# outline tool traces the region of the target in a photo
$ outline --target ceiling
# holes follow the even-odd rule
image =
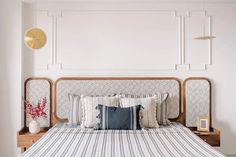
[[[21,1],[29,3],[33,3],[37,2],[37,3],[41,2],[45,3],[43,2],[74,2],[91,3],[93,2],[98,3],[104,3],[102,2],[111,3],[127,3],[125,2],[132,3],[130,2],[134,3],[138,2],[145,3],[155,2],[160,3],[236,3],[236,0],[23,0]]]

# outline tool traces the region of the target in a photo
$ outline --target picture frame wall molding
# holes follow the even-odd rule
[[[68,9],[62,11],[62,20],[63,18],[63,14],[69,13],[72,12],[80,14],[81,13],[89,13],[100,12],[104,12],[108,14],[117,12],[122,13],[128,12],[129,13],[154,13],[166,13],[170,15],[170,18],[176,18],[177,23],[176,27],[178,30],[178,47],[175,52],[179,55],[178,56],[176,59],[176,62],[171,63],[169,66],[164,67],[146,68],[142,69],[138,68],[112,68],[87,68],[81,68],[74,66],[67,66],[65,65],[67,64],[62,61],[60,61],[61,65],[61,70],[70,71],[100,71],[98,72],[107,71],[127,71],[153,71],[174,71],[178,70],[178,66],[181,65],[182,65],[182,46],[181,48],[182,40],[181,34],[182,32],[182,27],[181,29],[182,23],[182,17],[179,15],[178,15],[176,10],[134,10],[130,9],[112,10],[103,9],[95,10],[68,10]],[[60,53],[56,55],[61,55]]]
[[[183,16],[183,31],[182,38],[183,46],[182,44],[183,50],[183,64],[187,66],[187,70],[192,71],[206,71],[208,68],[208,66],[212,65],[212,40],[197,41],[196,39],[193,39],[195,37],[192,37],[192,39],[193,41],[205,43],[207,42],[208,46],[206,57],[207,58],[207,62],[203,63],[199,63],[200,67],[199,65],[198,68],[193,68],[192,63],[187,61],[186,60],[186,55],[191,52],[186,51],[186,40],[190,40],[188,39],[186,39],[186,20],[192,18],[192,14],[196,13],[201,14],[202,14],[202,16],[206,18],[207,22],[207,27],[208,35],[212,36],[212,16],[208,15],[206,10],[198,11],[198,10],[196,11],[187,11],[185,16]]]
[[[51,44],[51,51],[50,53],[51,63],[46,63],[45,69],[40,68],[35,70],[46,71],[58,71],[62,70],[67,71],[94,71],[92,72],[99,71],[99,72],[106,71],[121,71],[119,72],[126,71],[124,72],[131,71],[176,71],[180,67],[185,67],[186,65],[186,70],[191,71],[204,71],[208,69],[208,66],[212,65],[212,41],[210,40],[204,42],[208,42],[208,52],[207,56],[208,60],[206,63],[199,63],[200,67],[196,68],[186,59],[186,55],[189,55],[189,53],[186,49],[186,19],[191,19],[192,17],[191,15],[195,13],[200,13],[205,16],[208,20],[208,28],[210,35],[212,32],[212,16],[208,16],[207,11],[187,11],[186,14],[180,14],[175,10],[134,10],[130,9],[122,10],[108,10],[104,9],[96,10],[70,10],[58,10],[56,11],[46,10],[47,16],[51,18],[51,31],[52,29],[51,35],[52,37],[50,42]],[[134,12],[138,13],[153,12],[164,12],[169,13],[178,20],[178,25],[175,26],[178,27],[178,35],[179,33],[178,40],[178,49],[174,52],[178,53],[178,58],[175,58],[177,62],[167,67],[162,68],[164,67],[158,68],[159,67],[151,68],[101,68],[79,68],[76,66],[67,66],[61,59],[58,63],[58,56],[64,55],[58,52],[58,19],[63,19],[63,14],[69,12],[74,12],[78,13],[91,12],[105,12],[109,13],[114,12]]]
[[[51,53],[51,64],[47,64],[47,70],[61,70],[62,68],[62,64],[58,63],[57,60],[57,54],[58,56],[57,50],[58,46],[57,45],[57,19],[62,17],[62,11],[46,11],[48,12],[48,16],[51,17],[51,23],[52,31],[51,33],[52,37],[51,46],[52,44]]]

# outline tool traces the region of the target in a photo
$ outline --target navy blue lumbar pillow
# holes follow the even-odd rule
[[[100,121],[97,126],[97,129],[101,129],[103,130],[107,129],[118,130],[140,130],[141,128],[139,122],[139,112],[141,108],[141,105],[139,105],[131,107],[123,108],[106,106],[99,104],[97,107],[98,111],[99,109],[99,113],[98,117],[100,120]]]

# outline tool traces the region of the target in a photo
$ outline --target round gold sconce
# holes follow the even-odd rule
[[[46,35],[44,31],[38,28],[32,28],[27,31],[26,32],[24,37],[24,41],[26,46],[31,49],[39,49],[45,46],[46,42],[47,42],[47,38]]]

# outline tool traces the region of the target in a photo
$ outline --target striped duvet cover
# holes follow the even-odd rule
[[[32,156],[39,157],[163,157],[221,157],[225,156],[206,143],[194,134],[187,128],[177,123],[172,123],[171,125],[155,129],[135,131],[115,130],[98,130],[74,128],[63,125],[59,127],[57,125],[51,129],[37,142],[25,152],[23,153],[22,157],[28,157]]]

